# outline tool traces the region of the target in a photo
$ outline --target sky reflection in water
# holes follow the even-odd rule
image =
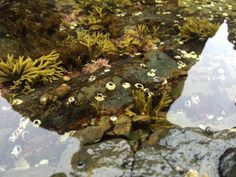
[[[71,159],[74,153],[78,152],[80,143],[78,139],[70,137],[66,134],[63,136],[59,135],[55,132],[49,131],[45,129],[36,127],[32,122],[28,119],[23,118],[20,114],[12,110],[11,106],[4,98],[0,97],[0,176],[16,176],[20,177],[37,176],[40,171],[40,176],[49,176],[57,172],[62,172],[67,173],[72,172]]]
[[[228,28],[226,20],[220,27],[215,36],[209,39],[208,40],[201,54],[200,59],[188,72],[188,76],[185,82],[181,95],[171,106],[167,115],[167,119],[172,123],[176,124],[182,127],[202,127],[200,128],[210,127],[216,130],[221,130],[231,128],[236,126],[236,108],[235,104],[236,98],[236,52],[233,48],[233,44],[228,41]]]

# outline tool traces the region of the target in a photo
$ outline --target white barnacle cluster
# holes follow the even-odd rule
[[[164,80],[160,77],[156,76],[154,78],[153,76],[153,81],[157,83],[159,83]]]
[[[147,72],[147,75],[151,77],[155,77],[156,75],[156,70],[157,69],[153,68]]]
[[[75,97],[71,96],[72,97],[69,97],[66,103],[68,105],[69,105],[74,102],[75,102]]]
[[[195,51],[193,51],[189,52],[189,53],[184,50],[177,49],[179,50],[177,51],[181,54],[180,55],[176,55],[174,58],[178,59],[185,58],[183,59],[188,59],[199,60],[199,55],[196,54]]]
[[[144,89],[144,88],[143,84],[139,83],[137,83],[133,86],[135,86],[135,88],[140,89]]]
[[[115,90],[116,86],[115,83],[111,82],[107,82],[109,83],[106,83],[105,87],[109,90]]]
[[[123,82],[122,85],[123,88],[126,89],[130,88],[131,86],[132,85],[128,82]]]
[[[147,96],[152,96],[155,94],[148,89],[150,88],[146,88],[142,85],[144,84],[138,83],[137,83],[133,86],[135,86],[135,88],[142,90],[146,93],[149,95]]]
[[[181,69],[182,69],[186,67],[186,64],[184,62],[180,61],[177,62],[178,67],[176,68]]]
[[[32,123],[33,126],[37,128],[40,127],[41,123],[42,122],[38,119],[35,119]]]
[[[114,122],[118,119],[118,117],[114,115],[110,117],[110,119],[113,123]]]
[[[104,93],[97,93],[97,96],[96,94],[95,99],[99,102],[105,101],[106,97],[106,96],[102,94]]]
[[[146,64],[142,63],[140,65],[141,68],[146,68],[148,66]]]
[[[89,82],[94,82],[92,81],[96,80],[96,76],[95,75],[91,75],[88,79]]]

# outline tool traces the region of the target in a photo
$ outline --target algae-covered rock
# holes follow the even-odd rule
[[[123,111],[130,104],[132,104],[134,98],[132,92],[134,90],[140,89],[139,86],[141,86],[145,89],[153,92],[155,96],[161,96],[163,91],[168,83],[167,81],[171,74],[177,67],[177,63],[167,55],[158,51],[153,51],[146,55],[145,59],[134,58],[123,61],[119,61],[111,65],[110,69],[103,69],[103,68],[92,74],[83,75],[72,79],[66,83],[71,89],[71,91],[58,101],[51,99],[47,105],[39,104],[39,98],[44,94],[54,95],[62,83],[62,81],[60,81],[56,84],[43,87],[31,95],[20,96],[24,103],[15,107],[15,109],[19,110],[23,115],[28,116],[33,120],[36,118],[42,120],[42,126],[50,126],[56,129],[62,128],[64,130],[79,127],[85,122],[94,117],[109,116],[118,114]],[[114,89],[109,89],[108,83],[111,83],[115,86]],[[150,71],[152,75],[149,74]]]
[[[180,29],[180,33],[181,37],[184,41],[195,40],[195,39],[203,41],[207,40],[210,37],[214,36],[220,25],[219,23],[215,24],[211,23],[208,19],[201,19],[194,17],[189,17]]]

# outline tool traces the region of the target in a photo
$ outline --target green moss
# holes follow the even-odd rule
[[[61,62],[56,60],[59,58],[59,54],[55,51],[53,51],[49,54],[43,56],[35,60],[33,60],[29,57],[26,58],[21,56],[17,59],[15,59],[13,55],[8,55],[6,60],[0,59],[0,83],[9,83],[13,86],[9,87],[13,90],[20,90],[24,93],[33,91],[33,87],[36,83],[41,82],[45,84],[53,81],[56,80],[62,76],[63,69],[59,66]]]
[[[198,39],[196,40],[204,41],[208,38],[214,36],[220,25],[219,23],[213,24],[215,23],[210,23],[208,19],[204,18],[200,19],[195,17],[189,17],[180,29],[180,34],[181,38],[185,41],[193,40]]]

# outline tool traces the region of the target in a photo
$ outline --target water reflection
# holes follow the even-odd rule
[[[236,98],[236,52],[233,48],[233,44],[228,41],[228,28],[226,20],[220,27],[216,34],[213,38],[208,39],[200,57],[200,61],[189,70],[187,79],[186,80],[180,97],[172,104],[166,118],[172,123],[177,124],[183,127],[194,127],[199,126],[203,128],[210,127],[216,130],[220,130],[230,128],[236,126],[236,108],[235,104]]]
[[[21,177],[36,176],[49,176],[57,172],[63,172],[66,174],[72,173],[71,159],[74,153],[78,151],[80,143],[78,139],[70,137],[69,134],[59,135],[55,132],[53,132],[37,127],[37,125],[32,123],[29,119],[24,118],[19,114],[17,112],[13,111],[11,105],[4,99],[0,96],[0,176],[17,176]]]

